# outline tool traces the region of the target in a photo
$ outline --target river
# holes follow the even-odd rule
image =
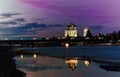
[[[119,77],[120,75],[120,46],[78,46],[74,47],[50,47],[32,48],[23,48],[19,49],[21,50],[28,53],[28,52],[32,54],[20,54],[14,57],[15,61],[16,59],[17,68],[25,73],[27,77]]]

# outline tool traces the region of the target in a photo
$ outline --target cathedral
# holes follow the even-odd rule
[[[75,26],[72,22],[68,27],[67,31],[66,29],[65,32],[65,37],[67,37],[74,38],[78,36],[77,32],[76,25]]]

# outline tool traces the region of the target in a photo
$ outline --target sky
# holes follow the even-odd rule
[[[52,37],[54,36],[59,37],[63,37],[64,35],[64,30],[68,28],[67,27],[72,21],[76,26],[78,31],[78,35],[83,36],[83,30],[85,26],[88,26],[91,31],[93,35],[97,35],[99,33],[105,33],[103,34],[109,33],[115,31],[119,31],[120,29],[120,8],[119,10],[120,4],[120,0],[77,0],[0,0],[0,39],[8,38],[12,38],[29,37]]]

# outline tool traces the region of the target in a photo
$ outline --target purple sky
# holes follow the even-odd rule
[[[106,33],[120,30],[120,8],[119,10],[120,4],[120,0],[96,0],[8,0],[1,0],[0,3],[0,28],[1,26],[0,33],[0,37],[10,37],[8,36],[15,37],[35,37],[33,36],[43,37],[58,36],[64,36],[64,30],[67,29],[67,25],[68,25],[72,22],[74,22],[77,26],[78,32],[82,37],[83,28],[86,26],[88,26],[94,35],[100,33],[98,32]],[[6,32],[3,31],[7,30],[6,31]],[[34,26],[33,24],[34,22]],[[44,23],[44,27],[43,25]]]

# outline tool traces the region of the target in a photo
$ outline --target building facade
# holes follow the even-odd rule
[[[87,37],[88,31],[89,31],[88,27],[85,27],[83,33],[83,37]]]
[[[65,37],[69,37],[74,38],[78,36],[77,32],[76,25],[75,26],[72,22],[68,27],[67,31],[66,29],[65,32]]]

